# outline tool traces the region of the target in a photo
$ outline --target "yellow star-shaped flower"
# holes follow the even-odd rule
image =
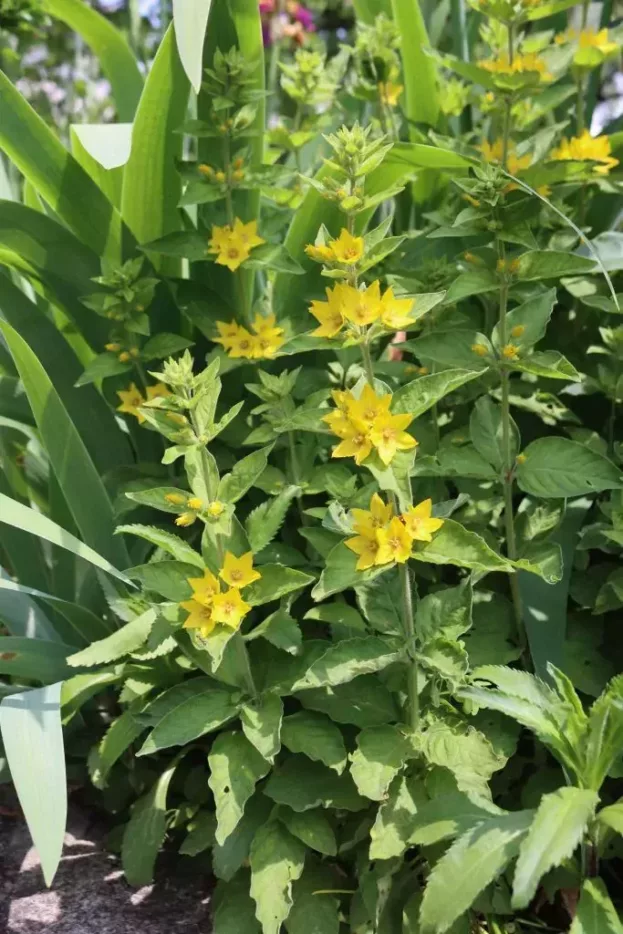
[[[404,430],[412,422],[412,416],[407,414],[401,415],[395,415],[387,414],[376,419],[370,433],[371,440],[378,453],[380,458],[385,465],[389,465],[398,451],[409,450],[416,446],[418,442]]]
[[[332,289],[326,288],[327,301],[312,301],[309,311],[321,325],[312,332],[313,336],[330,338],[336,336],[344,325],[343,298],[346,286],[339,284]]]
[[[370,502],[370,509],[366,510],[354,508],[351,511],[351,515],[354,521],[354,529],[359,535],[371,537],[375,535],[376,531],[388,524],[393,516],[393,509],[391,505],[384,502],[378,493],[374,493]]]
[[[332,457],[336,458],[349,457],[354,457],[356,464],[360,465],[372,451],[372,443],[368,428],[360,422],[354,421],[348,421],[340,431],[338,436],[342,438],[341,442],[332,451]]]
[[[330,241],[330,245],[334,259],[339,263],[349,265],[354,265],[362,258],[364,251],[364,241],[362,237],[357,237],[348,232],[345,228],[342,228],[340,235],[337,239]]]
[[[198,629],[201,636],[206,637],[214,630],[217,621],[213,618],[211,605],[206,605],[192,598],[191,600],[182,602],[180,605],[189,614],[183,625],[184,629]]]
[[[344,544],[359,557],[356,565],[356,569],[361,571],[366,570],[378,563],[379,544],[375,535],[371,536],[367,535],[358,535],[346,540]]]
[[[423,501],[416,506],[412,507],[402,516],[407,532],[414,541],[428,542],[432,541],[432,535],[442,527],[444,523],[443,519],[432,518],[432,501],[430,498]]]
[[[213,597],[220,592],[220,585],[217,577],[206,568],[203,577],[197,578],[191,578],[187,579],[193,591],[193,600],[202,603],[202,605],[207,605],[211,602]]]
[[[343,314],[346,319],[361,327],[370,325],[380,318],[382,311],[379,280],[375,280],[366,290],[360,290],[348,285],[343,294]]]
[[[391,330],[400,330],[409,327],[413,322],[411,315],[414,303],[414,299],[396,299],[391,287],[384,292],[381,301],[381,320],[384,326]]]
[[[243,600],[238,589],[233,588],[225,592],[215,595],[212,602],[212,619],[216,622],[225,625],[234,630],[238,629],[243,619],[252,607]]]
[[[261,574],[253,568],[253,553],[249,551],[240,557],[236,557],[229,551],[225,554],[223,566],[219,575],[230,587],[237,588],[242,588],[261,578]]]
[[[377,420],[389,414],[392,397],[390,393],[382,396],[378,396],[372,387],[367,383],[363,389],[359,398],[352,401],[349,408],[349,417],[359,421],[368,427],[373,427]]]
[[[379,545],[377,563],[382,564],[392,561],[399,563],[405,563],[411,555],[412,545],[412,538],[405,526],[398,517],[394,517],[385,529],[377,531],[377,538]]]

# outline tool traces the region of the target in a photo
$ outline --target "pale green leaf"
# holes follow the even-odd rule
[[[350,681],[359,675],[379,671],[401,659],[401,653],[381,638],[370,636],[343,640],[327,649],[292,686],[292,691],[298,691],[325,686],[334,686]]]
[[[571,856],[581,841],[586,828],[594,813],[598,800],[597,792],[571,787],[564,787],[552,793],[543,796],[528,834],[522,842],[514,874],[512,903],[514,908],[521,909],[528,906],[535,894],[539,883],[544,874]]]
[[[483,371],[476,369],[450,369],[424,376],[407,384],[396,391],[393,396],[392,407],[392,414],[411,414],[415,419],[428,410],[443,398],[463,385],[481,376]]]
[[[173,20],[179,57],[189,80],[196,93],[200,92],[203,69],[203,51],[204,41],[211,5],[211,0],[173,0]]]
[[[257,782],[266,775],[270,767],[269,763],[241,733],[220,733],[212,745],[208,758],[211,773],[209,783],[214,795],[218,825],[216,833],[216,841],[222,845],[238,824],[244,812],[244,806],[253,793]]]
[[[264,789],[264,793],[276,803],[286,805],[298,812],[302,812],[319,807],[358,811],[366,807],[369,802],[359,795],[349,773],[345,772],[341,775],[319,762],[311,760],[302,755],[294,755],[285,760],[271,775]]]
[[[283,720],[281,737],[284,744],[292,753],[303,753],[311,759],[318,761],[333,769],[339,774],[343,772],[347,762],[346,749],[341,731],[331,719],[323,714],[304,710],[290,715]]]
[[[133,534],[149,542],[155,546],[170,554],[178,561],[193,565],[203,570],[204,566],[202,557],[189,545],[178,536],[154,526],[146,526],[138,524],[119,525],[115,532]]]
[[[203,677],[183,683],[189,685],[185,697],[179,689],[185,685],[174,687],[158,700],[162,705],[169,694],[169,709],[155,724],[153,729],[136,755],[147,755],[172,746],[183,746],[199,737],[215,730],[234,717],[238,710],[235,695]],[[148,706],[146,713],[156,719],[152,710]],[[171,696],[175,693],[175,699]]]
[[[395,726],[379,726],[365,729],[357,736],[357,748],[350,756],[351,762],[350,771],[359,793],[378,802],[386,797],[389,786],[413,750],[406,738]]]
[[[161,775],[150,791],[137,802],[124,832],[121,855],[123,868],[126,878],[130,885],[139,886],[149,885],[153,880],[153,875],[156,858],[165,838],[166,828],[166,809],[168,789],[178,763],[176,758]]]
[[[296,837],[309,847],[324,855],[333,856],[337,855],[337,845],[335,835],[330,823],[323,811],[319,809],[298,812],[283,806],[278,811],[279,818],[285,825],[292,835]]]
[[[576,913],[570,929],[569,934],[623,934],[623,925],[617,912],[611,900],[605,885],[601,879],[589,878],[584,881],[581,891]]]
[[[262,927],[264,934],[278,934],[292,907],[292,883],[300,877],[304,869],[305,847],[280,822],[273,820],[260,827],[254,839],[250,854],[251,878],[251,895],[256,903],[256,915]]]
[[[389,859],[402,856],[408,846],[416,825],[418,814],[418,799],[423,798],[420,780],[411,776],[397,775],[390,785],[387,797],[381,804],[378,810],[375,821],[370,831],[370,860]]]
[[[271,694],[265,694],[253,702],[249,702],[243,705],[240,712],[241,726],[246,737],[268,762],[273,762],[281,747],[280,737],[283,714],[283,704],[279,696]]]
[[[4,698],[0,704],[0,731],[14,786],[40,860],[46,884],[51,885],[61,858],[67,814],[67,798],[64,749],[60,709],[61,683],[55,683],[42,688],[14,694]]]
[[[89,667],[106,663],[121,658],[139,648],[146,640],[157,615],[155,610],[150,608],[139,616],[127,623],[121,628],[105,638],[93,643],[88,647],[68,658],[68,664],[74,667]]]

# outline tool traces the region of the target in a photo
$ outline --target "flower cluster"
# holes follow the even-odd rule
[[[216,325],[220,336],[214,339],[215,343],[220,343],[231,358],[263,359],[272,358],[284,342],[283,333],[283,328],[276,326],[276,319],[274,314],[263,316],[259,313],[255,315],[250,331],[234,321],[228,323],[217,321]]]
[[[563,138],[559,146],[552,153],[552,159],[557,160],[593,161],[598,163],[594,168],[595,173],[599,175],[607,175],[611,169],[619,164],[619,160],[611,156],[611,146],[609,136],[592,137],[586,129],[580,136],[569,139]]]
[[[220,265],[224,265],[232,271],[237,270],[241,264],[248,259],[253,248],[266,242],[257,233],[257,221],[251,221],[246,224],[236,217],[232,225],[212,226],[212,236],[209,242],[207,252],[217,254],[215,262]]]
[[[182,527],[187,527],[193,524],[201,516],[210,519],[218,519],[223,513],[225,509],[225,505],[221,502],[217,500],[206,503],[200,498],[196,496],[189,496],[183,493],[170,492],[163,497],[169,505],[182,508],[184,510],[176,517],[175,524]]]
[[[189,614],[183,625],[187,629],[195,629],[204,638],[210,635],[218,623],[235,631],[252,607],[242,599],[240,591],[253,582],[261,578],[261,574],[253,568],[253,554],[249,552],[237,558],[230,552],[225,553],[223,565],[218,575],[229,588],[222,592],[219,579],[206,568],[203,577],[187,579],[193,591],[192,599],[179,604]]]
[[[339,283],[335,287],[326,289],[327,301],[313,301],[309,311],[318,321],[320,326],[312,332],[314,336],[332,338],[339,334],[343,327],[350,324],[362,328],[377,323],[389,330],[402,330],[413,324],[411,313],[414,299],[396,299],[390,287],[381,295],[380,283],[378,279],[366,288],[358,288],[350,285]]]
[[[609,37],[608,28],[598,30],[589,27],[579,31],[571,28],[555,37],[555,43],[565,45],[569,44],[575,46],[573,64],[580,68],[592,68],[601,65],[605,59],[615,54],[618,50],[618,44]]]
[[[338,238],[331,240],[326,244],[306,245],[305,250],[306,254],[314,261],[329,265],[353,266],[360,261],[364,253],[364,241],[362,237],[355,236],[343,227]]]
[[[506,167],[508,172],[512,175],[517,176],[523,170],[530,167],[532,161],[532,157],[529,153],[522,156],[517,155],[514,144],[509,143],[506,155]],[[502,163],[504,152],[504,143],[502,138],[498,138],[492,144],[485,140],[480,144],[480,149],[486,161],[492,163]]]
[[[153,399],[170,395],[169,389],[162,383],[157,383],[146,388],[146,395],[144,396],[135,383],[131,383],[127,390],[121,390],[116,392],[122,403],[117,407],[117,411],[135,416],[141,425],[146,419],[139,408]]]
[[[516,54],[511,61],[508,54],[504,53],[493,59],[482,60],[478,62],[479,67],[497,75],[520,75],[533,73],[539,75],[539,81],[545,83],[553,80],[553,76],[548,70],[548,66],[544,59],[535,53]]]
[[[323,418],[333,432],[342,441],[331,451],[334,458],[353,457],[358,466],[375,450],[383,463],[388,466],[398,451],[409,450],[417,446],[417,441],[405,431],[414,418],[408,414],[391,415],[390,410],[392,395],[377,396],[375,391],[367,384],[358,399],[349,391],[333,391],[332,395],[337,408]]]
[[[376,492],[371,498],[369,510],[352,509],[353,529],[357,534],[345,542],[346,546],[358,556],[356,568],[363,571],[372,567],[387,564],[392,562],[403,563],[409,559],[414,541],[431,542],[433,534],[442,527],[444,520],[432,517],[432,502],[429,498],[399,516],[395,515],[391,504],[385,504]]]

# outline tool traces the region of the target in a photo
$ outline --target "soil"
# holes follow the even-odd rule
[[[19,809],[0,803],[0,872],[0,934],[142,934],[209,934],[209,879],[192,870],[188,859],[161,857],[155,884],[138,889],[131,888],[124,880],[118,858],[106,852],[102,843],[106,828],[83,809],[70,804],[64,854],[51,890],[46,888],[38,859]]]

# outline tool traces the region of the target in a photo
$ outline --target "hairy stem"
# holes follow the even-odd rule
[[[407,562],[400,564],[400,575],[402,594],[402,603],[403,623],[410,661],[408,675],[409,723],[412,732],[418,732],[420,724],[419,688],[419,675],[417,659],[417,645],[411,587],[410,572]]]
[[[239,665],[249,692],[252,697],[257,697],[258,693],[253,676],[251,668],[250,661],[246,645],[242,634],[239,630],[233,637],[238,656]]]
[[[363,365],[367,381],[372,388],[374,388],[374,372],[370,349],[369,344],[365,340],[360,346]]]

